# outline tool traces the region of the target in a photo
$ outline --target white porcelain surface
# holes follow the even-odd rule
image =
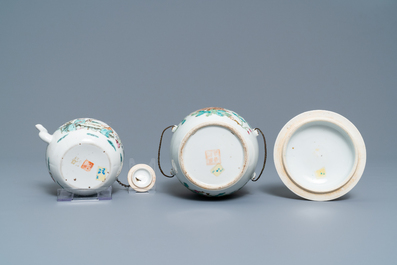
[[[66,190],[81,195],[90,195],[107,188],[112,185],[121,171],[124,158],[124,152],[122,144],[116,132],[109,126],[105,123],[94,119],[83,118],[73,120],[63,125],[51,136],[41,124],[35,125],[40,131],[39,135],[43,141],[48,143],[46,154],[46,160],[48,169],[51,177],[56,183]]]
[[[207,196],[221,196],[231,194],[244,186],[254,176],[258,158],[258,146],[257,137],[258,133],[252,129],[244,119],[236,113],[232,111],[220,108],[207,108],[193,112],[184,119],[178,125],[173,127],[173,134],[170,147],[171,157],[172,171],[183,185],[195,193]]]
[[[352,123],[342,116],[336,113],[328,111],[317,110],[303,113],[297,116],[288,122],[280,132],[277,138],[274,151],[274,159],[277,171],[282,180],[290,190],[302,197],[313,200],[329,200],[337,198],[345,194],[349,191],[356,185],[362,174],[365,166],[366,158],[365,144],[358,130]]]
[[[149,166],[145,164],[137,164],[129,170],[128,177],[128,181],[131,187],[135,190],[140,192],[144,192],[150,190],[154,185],[156,180],[156,176],[154,170]]]

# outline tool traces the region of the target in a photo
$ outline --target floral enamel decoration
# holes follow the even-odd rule
[[[173,135],[171,141],[171,176],[164,174],[160,166],[161,172],[168,177],[177,176],[179,180],[183,185],[194,193],[210,197],[217,197],[230,194],[242,188],[250,179],[255,181],[259,178],[261,174],[257,177],[254,171],[258,160],[258,144],[257,137],[259,132],[263,133],[258,129],[253,130],[249,125],[246,120],[235,112],[222,108],[211,107],[198,110],[188,115],[176,126],[170,126],[166,128],[172,128]]]
[[[121,142],[116,132],[114,132],[112,128],[104,123],[100,121],[88,118],[89,119],[76,119],[69,122],[60,127],[59,129],[62,133],[68,133],[73,131],[80,130],[84,129],[96,132],[98,132],[107,138],[114,140],[117,147],[118,148],[122,147]],[[90,133],[86,134],[94,137],[98,137],[97,135]],[[115,149],[115,148],[114,144],[110,141],[108,140],[109,144]],[[67,134],[66,135],[61,137],[58,141],[58,142],[67,136]]]
[[[209,117],[212,115],[217,115],[221,117],[226,117],[230,119],[247,131],[248,135],[252,133],[252,130],[248,123],[239,115],[236,113],[232,111],[221,108],[217,108],[211,107],[213,108],[207,108],[201,109],[190,114],[190,116],[199,117],[203,115],[207,116],[205,117]],[[183,124],[186,120],[184,119],[181,123],[182,126]]]
[[[64,124],[52,135],[40,124],[36,125],[40,132],[39,135],[42,140],[48,143],[46,155],[46,160],[49,173],[53,180],[62,188],[70,192],[81,195],[90,195],[108,188],[116,180],[122,169],[124,152],[122,144],[117,133],[108,125],[101,121],[89,118],[83,118],[81,119],[75,119]]]

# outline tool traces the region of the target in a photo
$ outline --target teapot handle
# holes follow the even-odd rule
[[[266,162],[267,158],[267,148],[266,141],[265,137],[263,133],[259,128],[255,128],[254,130],[259,131],[262,135],[264,143],[264,151],[265,151],[264,155],[264,159],[263,166],[260,173],[258,177],[255,178],[255,175],[251,180],[254,182],[256,182],[261,176],[265,167]]]
[[[160,164],[160,153],[162,141],[163,136],[166,130],[175,126],[173,125],[166,127],[163,131],[161,135],[159,146],[158,153],[158,160],[157,158],[159,168],[162,174],[167,177],[170,178],[174,177],[175,174],[170,175],[166,175],[163,171]]]

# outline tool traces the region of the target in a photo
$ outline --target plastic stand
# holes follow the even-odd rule
[[[95,202],[107,200],[111,200],[112,198],[112,185],[105,190],[98,192],[95,194],[87,196],[78,195],[63,189],[58,189],[57,192],[57,201],[60,202]]]
[[[142,192],[134,190],[134,189],[130,187],[127,189],[129,194],[131,195],[140,194],[155,194],[156,192],[156,187],[157,183],[155,182],[153,187],[150,190]],[[155,158],[152,158],[150,161],[150,163],[148,164],[154,171],[156,163],[156,162]],[[130,169],[137,164],[133,158],[130,158],[129,161],[129,165]]]

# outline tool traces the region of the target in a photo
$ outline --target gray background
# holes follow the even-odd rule
[[[0,1],[0,115],[3,126],[1,148],[0,257],[4,264],[61,264],[106,263],[227,264],[289,263],[302,264],[395,264],[396,252],[397,221],[395,192],[397,187],[395,160],[396,141],[397,29],[397,1],[49,1]],[[81,203],[56,203],[56,186],[48,175],[44,161],[46,144],[39,139],[34,124],[41,123],[52,133],[63,123],[78,117],[90,117],[105,121],[117,131],[124,144],[127,158],[134,157],[137,162],[148,163],[156,154],[161,130],[169,125],[176,124],[192,111],[208,106],[218,106],[234,110],[245,118],[252,126],[261,128],[267,136],[269,155],[267,167],[261,181],[248,183],[244,189],[231,196],[218,199],[202,198],[185,189],[176,179],[166,179],[156,170],[158,181],[157,194],[131,195],[115,183],[112,202]],[[352,121],[361,132],[366,143],[368,157],[366,170],[360,182],[349,194],[333,202],[312,202],[298,198],[283,185],[274,168],[272,153],[275,139],[282,126],[295,115],[313,109],[324,109],[338,112]],[[163,167],[169,171],[168,149],[170,132],[164,139]],[[127,164],[119,178],[126,183]]]

